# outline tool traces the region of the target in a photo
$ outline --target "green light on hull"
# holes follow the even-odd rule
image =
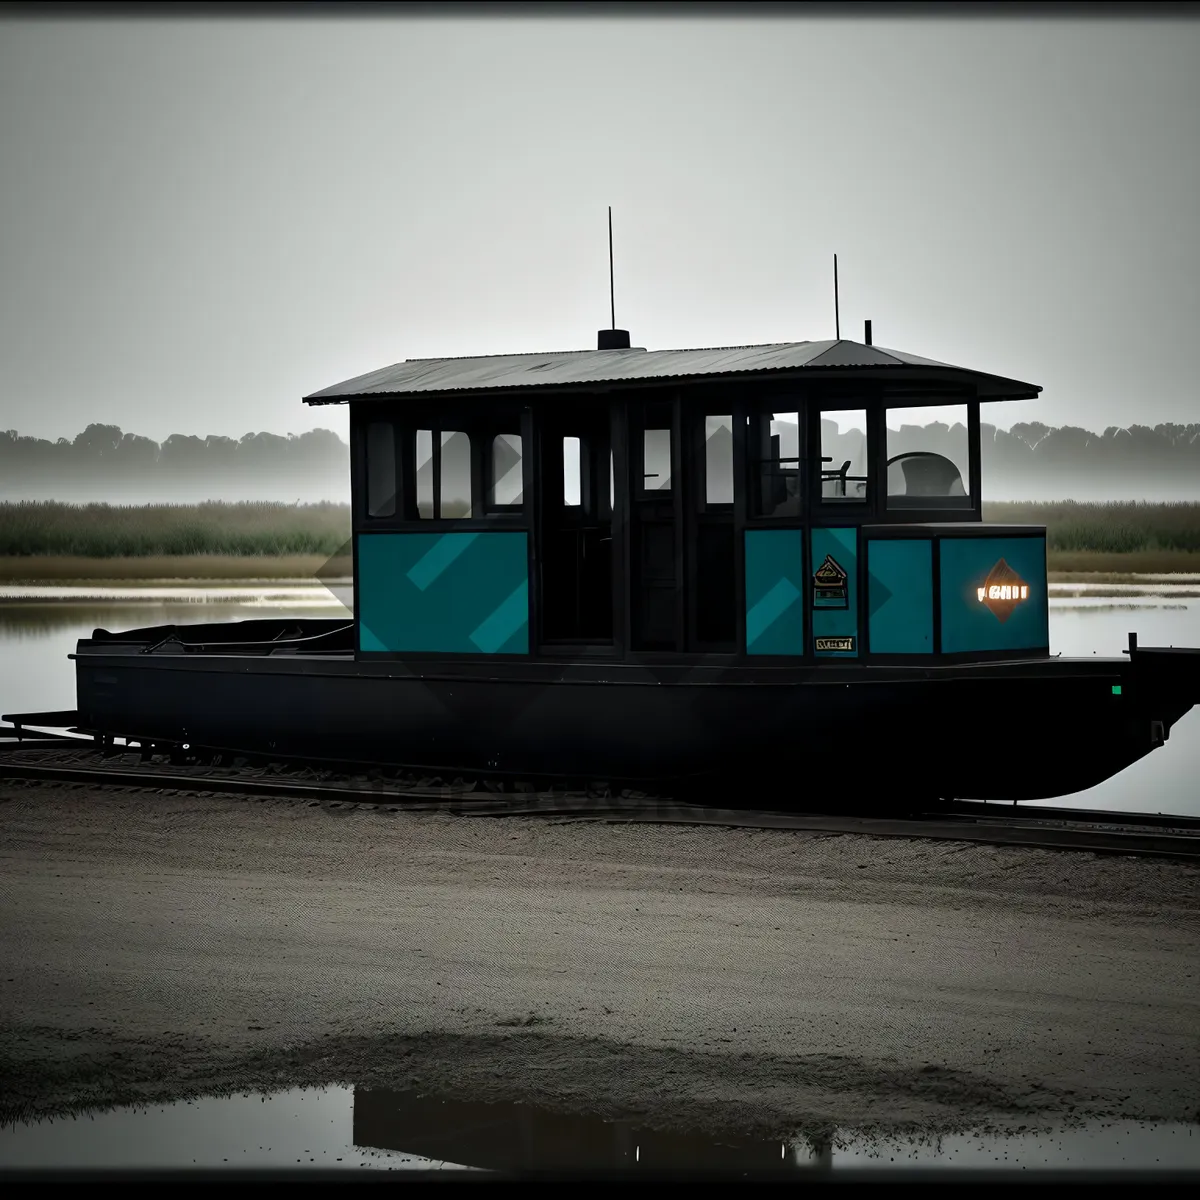
[[[1118,696],[1122,694],[1122,686],[1119,684],[1113,684],[1111,690],[1113,695]]]

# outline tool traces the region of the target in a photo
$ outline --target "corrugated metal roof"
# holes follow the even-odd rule
[[[801,370],[872,369],[899,376],[948,372],[980,388],[980,395],[996,398],[1028,397],[1042,390],[1038,386],[968,370],[897,351],[844,340],[832,340],[717,348],[650,351],[643,349],[578,351],[408,360],[315,392],[304,398],[307,403],[333,402],[368,396],[412,397],[446,392],[489,391],[550,387],[579,388],[657,380],[712,377]]]

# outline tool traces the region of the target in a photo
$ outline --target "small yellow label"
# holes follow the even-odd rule
[[[855,638],[851,636],[832,636],[830,637],[816,637],[815,642],[816,651],[855,651]]]

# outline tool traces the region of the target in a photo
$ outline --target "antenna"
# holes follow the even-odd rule
[[[613,263],[612,211],[610,205],[608,209],[610,276],[610,307],[611,325],[608,330],[598,330],[597,349],[602,351],[609,350],[630,350],[630,340],[628,331],[617,329],[615,323],[615,298]]]
[[[610,268],[610,310],[611,324],[610,328],[615,329],[615,297],[613,263],[613,243],[611,206],[608,206],[608,225]]]
[[[833,257],[834,277],[835,322],[835,337],[840,341],[840,317],[838,287],[838,277],[837,254],[835,253]]]

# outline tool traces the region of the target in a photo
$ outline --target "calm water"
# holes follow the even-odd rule
[[[71,709],[75,703],[73,664],[68,658],[78,640],[99,626],[114,629],[179,622],[238,620],[271,616],[345,617],[349,614],[323,587],[228,586],[137,589],[134,603],[131,590],[86,586],[32,589],[0,586],[0,713]],[[1200,580],[1147,582],[1136,586],[1062,587],[1051,593],[1051,651],[1066,656],[1120,656],[1129,631],[1137,631],[1141,645],[1200,646]],[[1200,815],[1200,712],[1197,708],[1176,725],[1166,746],[1101,786],[1060,801],[1065,806]]]
[[[826,1142],[752,1138],[733,1132],[717,1136],[655,1129],[642,1118],[626,1121],[551,1112],[529,1106],[462,1102],[408,1093],[331,1088],[188,1101],[139,1109],[130,1108],[0,1128],[0,1167],[17,1168],[360,1167],[387,1169],[471,1168],[489,1170],[576,1167],[784,1169],[885,1167],[1160,1169],[1200,1169],[1200,1126],[1109,1121],[1003,1135],[959,1134],[934,1140],[859,1135],[841,1130]]]

